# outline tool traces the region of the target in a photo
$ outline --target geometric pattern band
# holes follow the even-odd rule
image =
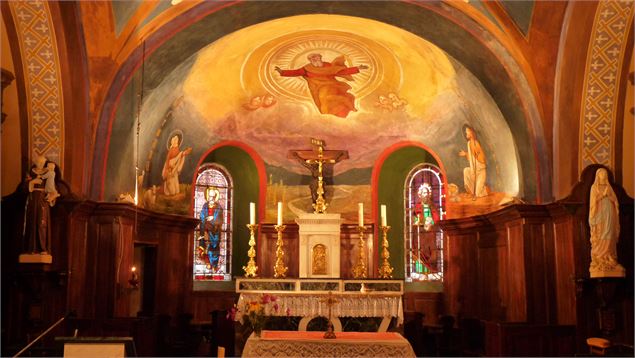
[[[59,56],[53,23],[48,3],[44,1],[11,1],[9,4],[16,28],[25,77],[25,81],[28,115],[28,131],[29,165],[36,155],[42,155],[58,164],[62,170],[63,160],[64,132],[64,109]]]
[[[616,132],[622,129],[616,128],[617,106],[620,84],[620,75],[625,55],[629,29],[633,23],[633,0],[623,1],[608,0],[599,2],[595,17],[587,56],[581,107],[580,117],[580,141],[579,174],[587,166],[591,164],[602,164],[614,170],[615,139]]]

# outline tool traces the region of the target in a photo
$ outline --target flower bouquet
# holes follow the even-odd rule
[[[260,337],[262,331],[267,321],[269,316],[277,315],[280,308],[277,297],[269,294],[262,294],[259,299],[245,302],[239,306],[235,305],[228,313],[228,318],[237,321],[242,321],[242,324],[246,325],[250,325],[253,331],[257,337]],[[287,317],[290,313],[287,308]]]

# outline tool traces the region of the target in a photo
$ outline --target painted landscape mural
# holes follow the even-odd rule
[[[136,161],[139,167],[140,202],[148,209],[191,216],[191,194],[197,166],[212,146],[225,141],[239,141],[252,148],[265,162],[267,181],[267,202],[266,221],[275,222],[276,201],[285,202],[285,221],[293,221],[299,212],[311,212],[310,171],[288,155],[290,150],[311,149],[310,138],[325,139],[327,149],[347,150],[350,157],[333,166],[333,185],[327,189],[329,212],[340,213],[348,223],[356,220],[358,201],[370,207],[372,170],[382,152],[392,146],[406,141],[418,143],[428,149],[440,162],[448,183],[448,215],[454,217],[484,213],[521,194],[517,151],[510,129],[496,104],[481,83],[457,61],[434,45],[404,30],[372,20],[336,15],[302,15],[265,22],[229,34],[204,47],[175,68],[162,68],[168,74],[152,90],[144,92],[139,118],[139,143],[136,155],[137,98],[140,86],[140,75],[130,82],[117,108],[108,155],[107,172],[104,199],[113,200],[126,193],[134,193]],[[374,31],[366,31],[370,22]]]

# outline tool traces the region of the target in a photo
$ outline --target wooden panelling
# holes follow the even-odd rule
[[[66,234],[68,242],[68,265],[70,272],[68,283],[69,298],[67,304],[69,310],[76,311],[79,317],[90,318],[102,318],[125,317],[130,315],[130,297],[132,290],[128,282],[134,262],[134,245],[138,242],[155,245],[157,252],[154,314],[165,314],[174,316],[187,311],[186,303],[191,292],[192,270],[191,246],[193,229],[199,221],[185,217],[155,213],[136,208],[128,204],[84,202],[67,203],[73,207],[69,212]]]
[[[477,271],[477,250],[476,248],[477,236],[473,234],[467,234],[461,235],[456,231],[444,228],[446,231],[444,246],[444,261],[448,266],[444,273],[444,285],[446,292],[445,306],[447,311],[454,315],[459,315],[476,316],[478,307],[473,303],[478,302],[476,295],[478,288],[473,276]]]
[[[197,291],[192,294],[191,300],[192,298],[191,310],[193,317],[193,323],[199,324],[204,323],[211,323],[211,315],[213,311],[221,311],[225,312],[233,307],[238,298],[238,294],[232,291],[231,292],[223,291]]]
[[[506,228],[500,228],[496,230],[496,252],[498,293],[500,296],[500,306],[498,310],[493,310],[492,315],[492,319],[505,320],[507,319],[507,313],[508,307],[512,307],[513,303],[511,291],[511,283],[508,277],[509,275],[508,270],[510,258],[508,252],[508,232]]]
[[[506,208],[486,216],[443,221],[441,224],[446,233],[446,260],[448,266],[445,272],[446,301],[448,312],[454,315],[470,316],[490,320],[514,322],[557,323],[555,256],[554,238],[551,228],[549,213],[544,206],[532,205],[524,205]],[[465,306],[469,302],[477,303]]]
[[[573,235],[573,218],[566,216],[555,217],[553,224],[554,247],[555,267],[555,283],[557,322],[560,324],[575,324],[575,275]]]
[[[258,265],[258,276],[263,277],[274,277],[274,267],[276,260],[276,254],[277,232],[274,228],[274,224],[262,224],[261,231],[261,240],[260,238],[261,247],[259,251],[260,257]],[[297,224],[288,224],[282,234],[284,256],[283,261],[288,268],[287,277],[298,277],[299,273],[299,230]]]
[[[424,314],[424,323],[432,325],[437,324],[439,315],[442,314],[443,310],[442,293],[428,292],[404,292],[403,300],[404,304],[404,314],[411,312],[418,312]]]
[[[478,281],[479,288],[478,292],[487,292],[488,294],[478,295],[478,304],[479,312],[474,316],[479,317],[486,315],[491,319],[505,319],[505,308],[509,302],[504,302],[501,293],[501,289],[504,289],[507,274],[501,269],[505,267],[503,263],[499,262],[500,253],[500,247],[495,232],[485,232],[479,236],[478,255],[478,262],[488,263],[486,265],[482,264],[478,264],[478,277],[487,278]]]
[[[507,226],[508,263],[509,263],[507,278],[510,288],[511,299],[507,311],[506,321],[515,322],[525,321],[527,317],[526,292],[526,268],[524,264],[525,254],[526,249],[521,240],[517,240],[522,236],[523,231],[521,223],[516,221]]]
[[[504,323],[487,321],[485,324],[485,356],[572,356],[574,352],[575,326],[541,325],[536,325],[520,323]]]
[[[632,268],[633,262],[633,200],[624,195],[621,188],[613,186],[620,203],[621,231],[617,257],[627,271],[627,277],[615,284],[618,288],[610,302],[601,300],[597,292],[608,285],[604,281],[589,279],[590,249],[588,219],[588,192],[594,176],[587,173],[566,200],[548,205],[514,205],[483,216],[448,220],[439,222],[445,232],[445,259],[444,300],[447,313],[461,317],[473,317],[506,325],[488,330],[487,338],[493,342],[487,355],[543,355],[570,354],[568,346],[573,345],[577,353],[586,352],[585,338],[601,335],[599,316],[609,308],[619,317],[608,338],[617,342],[632,343],[633,311],[623,307],[633,300]],[[568,327],[575,327],[573,342]],[[548,334],[539,333],[544,328]]]

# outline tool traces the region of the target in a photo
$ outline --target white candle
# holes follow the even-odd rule
[[[255,203],[251,202],[250,203],[250,224],[253,225],[255,224]]]
[[[358,226],[364,226],[363,213],[363,203],[358,203]]]
[[[277,225],[282,225],[282,202],[278,202],[277,204],[278,212],[277,221]]]
[[[386,205],[381,205],[381,225],[383,226],[387,226],[387,218],[386,209]]]

